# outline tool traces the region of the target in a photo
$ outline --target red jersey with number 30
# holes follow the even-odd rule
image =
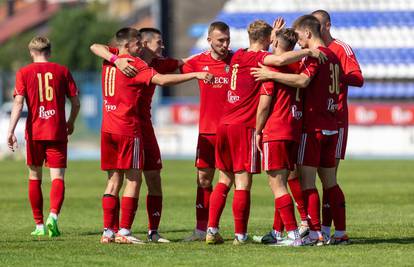
[[[329,44],[328,48],[336,55],[340,62],[344,74],[348,74],[357,71],[361,72],[359,64],[351,47],[343,42],[338,40],[334,40]],[[348,87],[345,83],[340,83],[340,91],[338,103],[339,104],[338,109],[338,122],[341,127],[348,127],[348,107],[347,103],[348,91]]]
[[[266,89],[262,87],[260,94],[263,95],[268,95],[273,97],[272,102],[271,109],[263,131],[263,142],[282,140],[292,140],[298,142],[300,141],[300,135],[302,132],[302,118],[303,110],[302,93],[303,89],[299,88],[293,88],[280,83],[275,83],[273,88]],[[300,63],[294,63],[290,65],[270,69],[277,72],[297,74],[300,68]]]
[[[302,60],[301,73],[306,75],[312,79],[308,86],[304,90],[304,131],[309,132],[323,130],[327,130],[334,131],[338,129],[337,121],[338,99],[340,92],[339,81],[342,71],[339,60],[331,50],[326,47],[317,47],[327,56],[328,60],[323,64],[319,64],[318,59],[307,57]]]
[[[37,62],[28,65],[20,69],[16,74],[16,81],[14,95],[20,95],[25,97],[28,108],[28,115],[26,123],[26,138],[30,140],[51,140],[62,141],[67,140],[67,131],[65,113],[65,97],[70,97],[78,95],[78,90],[70,72],[65,66],[50,62]]]
[[[139,106],[141,103],[142,90],[146,90],[150,86],[152,77],[158,73],[155,70],[149,67],[145,62],[138,58],[133,57],[129,55],[120,55],[119,58],[130,58],[135,61],[129,63],[136,68],[138,72],[135,77],[130,78],[125,75],[112,64],[105,60],[103,64],[102,79],[103,111],[102,132],[110,133],[134,137],[141,135],[141,126],[139,114]]]
[[[222,60],[217,60],[212,57],[210,51],[206,51],[192,57],[183,65],[181,70],[183,73],[196,72],[208,72],[214,75],[214,78],[212,82],[207,82],[203,80],[198,81],[200,93],[200,105],[199,128],[199,133],[206,134],[216,134],[217,129],[226,99],[226,95],[228,88],[229,80],[230,61],[233,55],[230,51],[226,58]]]
[[[254,67],[258,67],[258,63],[263,63],[264,58],[271,53],[264,51],[249,51],[246,49],[239,49],[232,57],[230,71],[231,75],[230,88],[227,92],[227,100],[223,111],[223,115],[220,122],[222,124],[244,124],[248,127],[255,128],[257,108],[261,89],[266,90],[273,90],[274,86],[274,82],[257,82],[254,77],[250,74],[250,69]]]

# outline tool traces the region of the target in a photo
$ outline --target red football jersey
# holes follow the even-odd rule
[[[78,90],[70,72],[67,68],[58,64],[50,62],[39,62],[30,64],[20,69],[16,74],[16,82],[14,95],[21,95],[25,97],[28,108],[28,115],[26,123],[26,138],[32,140],[67,140],[67,131],[65,113],[65,96],[70,97],[78,95]]]
[[[149,67],[145,62],[138,58],[133,57],[129,55],[121,55],[121,57],[135,59],[130,64],[134,66],[138,71],[137,75],[133,78],[129,78],[108,61],[104,61],[103,65],[102,78],[103,111],[102,132],[110,133],[135,137],[141,135],[141,127],[139,113],[139,107],[142,97],[142,91],[148,89],[151,83],[152,77],[158,73],[154,69]]]
[[[194,56],[190,59],[182,66],[181,70],[183,73],[196,72],[208,72],[214,75],[214,80],[211,82],[206,82],[202,80],[198,81],[200,93],[200,104],[199,127],[199,132],[203,134],[216,134],[217,129],[226,99],[226,95],[229,84],[229,79],[230,62],[233,54],[230,51],[228,55],[224,60],[217,60],[212,57],[210,51],[206,51]]]
[[[244,124],[249,127],[255,128],[257,108],[259,100],[261,88],[267,90],[273,90],[274,86],[274,82],[256,82],[254,77],[250,73],[250,69],[253,67],[258,67],[258,63],[263,63],[264,58],[271,53],[264,51],[253,52],[246,49],[239,49],[232,57],[230,71],[231,75],[230,88],[227,92],[227,101],[224,106],[223,115],[220,122],[222,124]]]
[[[273,96],[271,109],[263,131],[263,141],[265,142],[279,140],[292,140],[298,142],[300,141],[300,136],[302,132],[303,99],[302,94],[303,89],[299,88],[293,88],[280,83],[275,83],[274,89],[261,90],[260,95],[269,95]],[[290,65],[275,68],[271,68],[275,71],[285,73],[290,73],[297,74],[301,65],[298,63],[294,63]]]
[[[336,55],[340,62],[344,74],[348,74],[355,71],[361,71],[359,64],[351,47],[343,42],[338,40],[333,40],[327,47]],[[348,87],[346,84],[342,83],[340,85],[340,91],[338,103],[339,104],[338,109],[338,122],[341,127],[348,127],[348,107],[347,105]]]
[[[308,87],[304,89],[304,131],[308,132],[320,130],[338,130],[337,120],[338,100],[340,90],[339,85],[339,81],[342,71],[339,60],[331,50],[326,47],[317,47],[327,56],[328,60],[323,64],[319,64],[318,59],[307,57],[302,60],[301,72],[312,79]]]

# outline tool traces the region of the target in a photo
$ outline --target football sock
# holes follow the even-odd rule
[[[134,219],[138,204],[138,198],[128,197],[123,196],[121,202],[121,213],[120,228],[129,229],[131,229]]]
[[[298,177],[295,178],[290,180],[288,180],[288,184],[293,197],[295,202],[295,204],[300,215],[300,217],[302,221],[306,221],[307,219],[307,212],[306,212],[300,182]]]
[[[197,190],[196,203],[196,229],[203,231],[206,231],[208,222],[209,204],[210,197],[212,192],[212,187],[203,188],[198,186]]]
[[[346,233],[345,231],[341,231],[335,230],[334,237],[337,238],[343,237]]]
[[[114,232],[110,229],[104,229],[103,235],[106,237],[113,237],[114,236]]]
[[[319,195],[317,189],[313,188],[315,189],[311,189],[305,190],[303,191],[303,195],[306,211],[307,209],[307,214],[309,215],[309,219],[308,222],[310,230],[315,231],[319,231],[321,230],[320,217],[320,200]]]
[[[109,194],[105,194],[102,199],[103,216],[104,228],[105,229],[109,229],[113,230],[114,223],[116,219],[117,199],[115,196]]]
[[[238,234],[245,234],[247,233],[247,229],[250,211],[250,191],[246,190],[235,190],[234,192],[233,203],[232,207],[235,226],[235,233]]]
[[[318,239],[322,237],[322,233],[320,231],[316,231],[310,230],[309,233],[309,237],[312,239]]]
[[[224,209],[226,203],[227,195],[230,189],[228,186],[223,183],[218,183],[211,194],[210,201],[209,210],[209,214],[208,227],[211,227],[218,228],[221,215]]]
[[[50,212],[49,215],[49,217],[51,217],[56,220],[58,219],[58,214],[54,213],[55,212]]]
[[[42,180],[37,180],[29,179],[29,187],[28,191],[29,199],[31,206],[34,220],[36,224],[43,224],[43,199],[41,186]]]
[[[131,232],[129,228],[128,229],[126,228],[121,228],[118,233],[121,235],[127,236],[131,234]]]
[[[163,197],[159,196],[147,195],[146,201],[148,218],[148,230],[153,231],[157,231],[159,227],[162,211],[162,201]]]
[[[118,196],[114,197],[116,198],[116,206],[114,218],[112,229],[116,232],[118,232],[119,228],[120,212],[120,200]]]
[[[44,224],[36,224],[36,230],[44,230]]]
[[[275,200],[275,205],[277,208],[280,214],[280,216],[284,225],[286,229],[286,231],[292,231],[296,229],[297,229],[297,225],[294,210],[293,203],[291,198],[289,194],[286,194],[276,199]]]
[[[293,239],[298,239],[300,238],[300,234],[298,229],[294,229],[296,230],[288,231],[288,238]]]
[[[64,200],[65,189],[64,180],[62,179],[56,178],[58,179],[53,179],[52,182],[50,193],[50,212],[52,213],[59,214]]]
[[[236,233],[235,236],[236,236],[238,240],[243,241],[247,240],[248,237],[247,234],[240,234]]]
[[[330,226],[321,225],[321,229],[324,234],[329,237],[330,236],[331,228]]]
[[[328,196],[329,194],[327,189],[323,189],[322,206],[322,225],[330,227],[332,223],[332,215],[329,202],[328,199],[329,199]]]
[[[345,202],[345,198],[343,192],[339,186],[340,185],[337,185],[328,189],[327,189],[329,196],[328,198],[331,209],[332,217],[334,222],[335,230],[338,231],[345,231],[346,229],[346,217]]]
[[[275,201],[274,208],[274,215],[273,230],[277,232],[282,233],[284,230],[284,225],[282,219],[280,215],[280,213],[277,207],[276,200],[275,198],[274,203]]]

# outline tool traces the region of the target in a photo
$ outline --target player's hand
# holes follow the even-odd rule
[[[74,123],[70,122],[67,122],[66,124],[67,128],[67,132],[69,136],[70,135],[74,132]]]
[[[17,139],[15,135],[13,134],[15,133],[9,133],[8,135],[7,142],[9,149],[13,152],[18,148]]]
[[[271,39],[272,43],[274,42],[275,38],[275,36],[276,32],[284,28],[285,24],[286,24],[283,17],[278,17],[273,23],[273,27],[271,35]]]
[[[259,62],[259,67],[249,69],[251,70],[250,74],[255,77],[255,81],[263,81],[270,80],[272,77],[273,71],[268,68],[268,67],[260,63]]]
[[[326,62],[328,58],[327,57],[323,52],[318,49],[310,49],[310,56],[318,59],[319,64],[322,64]]]
[[[262,134],[256,133],[256,146],[258,150],[262,153],[263,153],[262,148]]]
[[[118,58],[114,63],[117,68],[124,74],[129,77],[134,77],[137,73],[137,69],[128,62],[132,62],[135,60],[128,58]]]
[[[204,80],[205,81],[210,82],[212,81],[214,77],[211,73],[205,72],[197,72],[196,74],[196,78],[200,80]]]

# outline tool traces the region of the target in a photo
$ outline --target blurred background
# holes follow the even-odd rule
[[[180,58],[208,49],[206,30],[211,21],[222,20],[231,26],[231,46],[233,50],[248,46],[246,27],[254,19],[263,19],[271,24],[276,17],[283,16],[289,26],[296,17],[318,9],[325,9],[330,13],[332,21],[332,35],[350,45],[354,50],[361,66],[365,81],[364,88],[349,88],[350,127],[347,151],[348,158],[414,158],[414,0],[322,0],[318,1],[278,0],[125,0],[110,1],[40,0],[2,0],[0,5],[0,158],[23,158],[25,149],[21,146],[18,153],[11,154],[7,149],[6,140],[16,70],[30,62],[27,44],[32,37],[39,34],[47,35],[52,41],[52,61],[68,66],[72,72],[80,90],[82,106],[74,135],[70,137],[69,159],[99,159],[101,108],[100,60],[90,53],[89,46],[93,43],[108,43],[117,29],[124,26],[161,28],[166,46],[165,56]],[[164,158],[194,158],[198,131],[198,89],[196,81],[169,88],[158,88],[153,105],[153,118],[160,147]],[[24,145],[24,117],[19,123],[17,131],[20,145]]]

